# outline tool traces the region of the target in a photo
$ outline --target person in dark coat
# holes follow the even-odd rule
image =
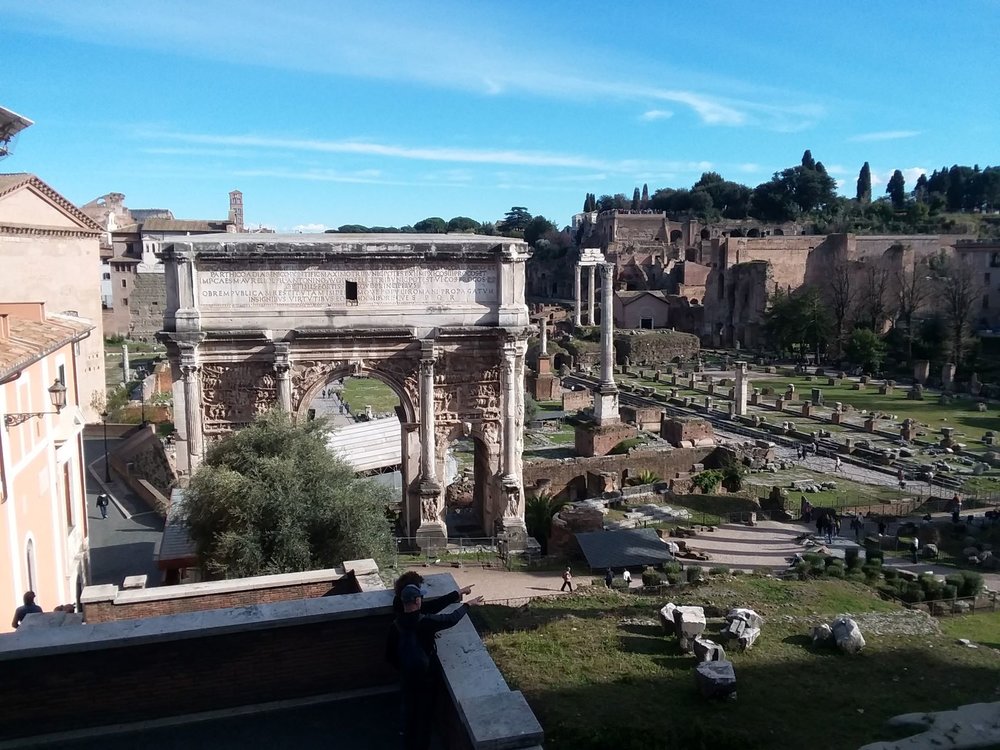
[[[23,605],[16,608],[14,617],[12,623],[12,628],[17,629],[21,623],[29,614],[38,613],[42,613],[43,609],[35,603],[35,593],[32,591],[26,591],[23,596]]]
[[[613,570],[609,567],[606,572],[605,577],[606,588],[612,588],[613,576]]]
[[[455,591],[450,592],[442,596],[429,599],[421,597],[422,605],[420,610],[422,614],[437,614],[450,605],[461,602],[463,598],[471,593],[474,583]],[[397,578],[394,584],[393,612],[397,617],[404,612],[401,598],[401,592],[407,585],[414,585],[423,591],[424,578],[415,571],[407,571]]]
[[[422,614],[424,590],[412,583],[403,587],[399,594],[402,611],[390,629],[386,649],[388,660],[396,665],[400,672],[404,746],[405,750],[426,750],[430,744],[433,715],[433,662],[436,651],[435,639],[439,632],[454,626],[468,613],[468,607],[482,604],[482,597],[471,600],[447,614]]]

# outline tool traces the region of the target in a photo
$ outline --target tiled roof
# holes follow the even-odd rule
[[[8,315],[10,338],[0,341],[0,380],[5,379],[36,361],[70,343],[85,337],[95,326],[82,319],[77,321],[68,316],[50,317],[43,321],[33,321]]]
[[[0,197],[29,184],[69,216],[82,225],[83,230],[102,231],[102,227],[90,217],[35,175],[28,173],[10,173],[8,174],[0,174]]]
[[[157,232],[163,231],[180,232],[197,232],[201,233],[222,232],[226,231],[228,220],[186,220],[155,218],[151,218],[142,223],[142,231],[146,232],[150,231]]]

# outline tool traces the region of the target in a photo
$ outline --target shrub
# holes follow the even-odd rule
[[[901,598],[908,603],[919,603],[925,599],[924,591],[923,590],[918,583],[911,583],[902,591]]]
[[[623,455],[628,453],[632,449],[642,444],[643,440],[640,438],[631,438],[619,442],[610,452],[610,454],[617,455]]]
[[[663,564],[663,571],[666,573],[679,573],[683,571],[683,567],[681,563],[675,561]]]
[[[854,570],[848,570],[845,574],[844,578],[849,581],[860,583],[865,583],[867,579],[860,569],[856,569]]]
[[[944,584],[954,586],[958,592],[963,588],[964,582],[964,578],[959,572],[946,576]]]
[[[684,573],[666,573],[667,582],[672,585],[676,585],[682,583],[685,579]]]
[[[856,547],[845,549],[845,562],[848,569],[854,570],[861,567],[860,550]]]
[[[961,575],[963,579],[963,585],[959,590],[959,595],[965,597],[973,597],[978,595],[983,589],[983,578],[980,573],[973,571],[962,571]]]
[[[952,585],[945,584],[942,588],[940,598],[945,599],[955,599],[958,594],[958,588]]]
[[[709,569],[709,575],[728,575],[730,571],[729,567],[723,566],[716,566]]]
[[[893,582],[899,579],[900,575],[899,570],[894,568],[885,568],[882,572],[887,582]],[[863,569],[864,570],[870,567],[868,566],[864,566]]]
[[[688,583],[699,583],[702,579],[702,570],[699,566],[692,565],[687,568],[686,572],[686,576]]]
[[[700,490],[704,494],[710,494],[716,489],[721,482],[723,477],[722,471],[714,470],[706,470],[695,475],[692,479],[692,484]]]
[[[825,565],[825,560],[828,559],[827,556],[817,553],[804,553],[802,559],[812,565]]]
[[[663,576],[657,571],[650,567],[646,567],[642,573],[642,582],[644,586],[657,586],[662,584],[664,580]]]
[[[845,574],[843,566],[839,565],[831,565],[826,568],[824,575],[831,578],[843,578]]]

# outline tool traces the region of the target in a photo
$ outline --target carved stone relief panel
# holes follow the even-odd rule
[[[277,382],[270,363],[262,362],[245,362],[237,364],[224,364],[206,363],[201,366],[202,396],[205,434],[214,434],[231,431],[252,422],[254,418],[275,406],[277,402]]]

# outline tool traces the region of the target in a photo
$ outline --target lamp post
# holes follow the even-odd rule
[[[140,385],[141,415],[141,423],[143,427],[146,425],[144,392],[144,390]]]
[[[51,414],[60,414],[62,409],[66,406],[67,398],[67,388],[60,380],[56,379],[51,387],[47,389],[52,405],[56,410],[52,412],[8,413],[4,415],[4,423],[7,430],[13,427],[21,424],[35,417],[40,417]]]
[[[107,419],[109,415],[106,410],[101,413],[103,428],[104,458],[104,479],[108,484],[111,480],[110,469],[108,454],[107,429]]]

